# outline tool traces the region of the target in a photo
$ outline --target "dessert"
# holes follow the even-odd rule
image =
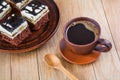
[[[43,29],[44,28],[46,23],[49,21],[49,17],[48,16],[49,10],[47,6],[40,3],[41,2],[36,1],[32,1],[24,7],[21,11],[22,16],[28,21],[31,29],[34,30],[39,30],[40,28]]]
[[[32,0],[10,0],[15,3],[18,8],[19,6],[20,10],[22,8]]]
[[[28,0],[9,0],[5,2],[4,0],[0,0],[0,40],[2,40],[7,42],[11,44],[16,46],[23,42],[23,40],[25,40],[31,33],[30,29],[33,30],[39,30],[39,31],[41,34],[44,30],[48,21],[49,21],[49,15],[48,17],[49,11],[49,10],[47,6],[43,4],[41,4],[41,2],[34,0],[36,1]]]
[[[11,9],[10,5],[3,0],[0,0],[0,21],[4,19],[4,18],[8,16],[11,10]]]
[[[16,45],[17,46],[19,44],[31,34],[31,32],[28,26],[28,24],[26,20],[19,16],[15,14],[11,14],[7,19],[0,24],[0,34],[2,38],[2,40],[3,40],[7,42],[13,44],[11,45]]]

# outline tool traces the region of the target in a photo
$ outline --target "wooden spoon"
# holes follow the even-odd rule
[[[67,75],[70,80],[78,80],[78,78],[77,78],[65,69],[62,64],[58,57],[52,54],[48,54],[45,56],[45,60],[46,62],[49,66],[57,69],[60,70]]]

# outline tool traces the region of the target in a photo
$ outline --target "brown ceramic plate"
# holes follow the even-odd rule
[[[75,53],[74,53],[69,49],[68,49],[63,41],[64,40],[61,40],[60,45],[61,54],[64,59],[69,62],[73,64],[88,64],[93,62],[97,60],[101,53],[97,51],[93,50],[95,51],[93,51],[89,54],[83,55],[79,55]]]
[[[47,24],[45,29],[44,30],[42,34],[40,31],[34,31],[31,36],[24,41],[18,46],[14,46],[10,44],[3,41],[0,41],[0,52],[11,53],[21,53],[33,50],[39,47],[40,47],[48,41],[55,33],[58,28],[57,23],[58,25],[59,17],[59,12],[58,8],[53,0],[38,0],[40,1],[44,4],[45,4],[49,7],[50,11],[49,16],[50,20],[48,24]]]

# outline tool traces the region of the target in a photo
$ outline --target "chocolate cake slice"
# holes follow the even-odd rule
[[[0,0],[0,21],[3,20],[4,17],[8,16],[12,8],[11,9],[10,5],[3,0]]]
[[[4,22],[0,24],[0,33],[2,34],[0,34],[2,38],[2,40],[6,41],[7,42],[13,44],[11,45],[16,45],[16,46],[21,43],[24,39],[28,37],[31,33],[30,29],[29,29],[27,21],[21,17],[16,15],[17,14],[13,14],[7,18]]]
[[[37,30],[41,28],[42,30],[44,28],[46,23],[49,21],[49,17],[48,16],[49,10],[47,6],[40,3],[41,2],[35,1],[33,1],[31,2],[24,7],[21,11],[23,17],[28,21],[30,25],[32,30]]]
[[[16,6],[20,8],[20,9],[24,7],[24,6],[30,2],[32,1],[30,0],[10,0],[13,1],[16,5]]]

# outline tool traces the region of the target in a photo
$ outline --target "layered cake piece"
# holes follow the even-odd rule
[[[49,17],[48,16],[49,10],[47,6],[42,4],[41,3],[36,1],[33,1],[31,2],[27,5],[21,10],[22,16],[28,21],[30,25],[32,30],[39,30],[40,28],[43,29],[44,28],[46,23],[49,21]]]
[[[28,26],[28,24],[26,20],[21,17],[14,14],[13,14],[9,16],[5,21],[0,24],[0,34],[2,38],[2,40],[6,41],[7,42],[13,44],[11,45],[16,45],[17,46],[19,44],[31,34],[31,32]]]
[[[6,18],[9,14],[12,8],[11,9],[10,5],[3,0],[0,0],[0,21],[4,19],[5,16]]]
[[[22,8],[32,0],[10,0],[15,3],[18,8],[19,6],[20,10]]]

